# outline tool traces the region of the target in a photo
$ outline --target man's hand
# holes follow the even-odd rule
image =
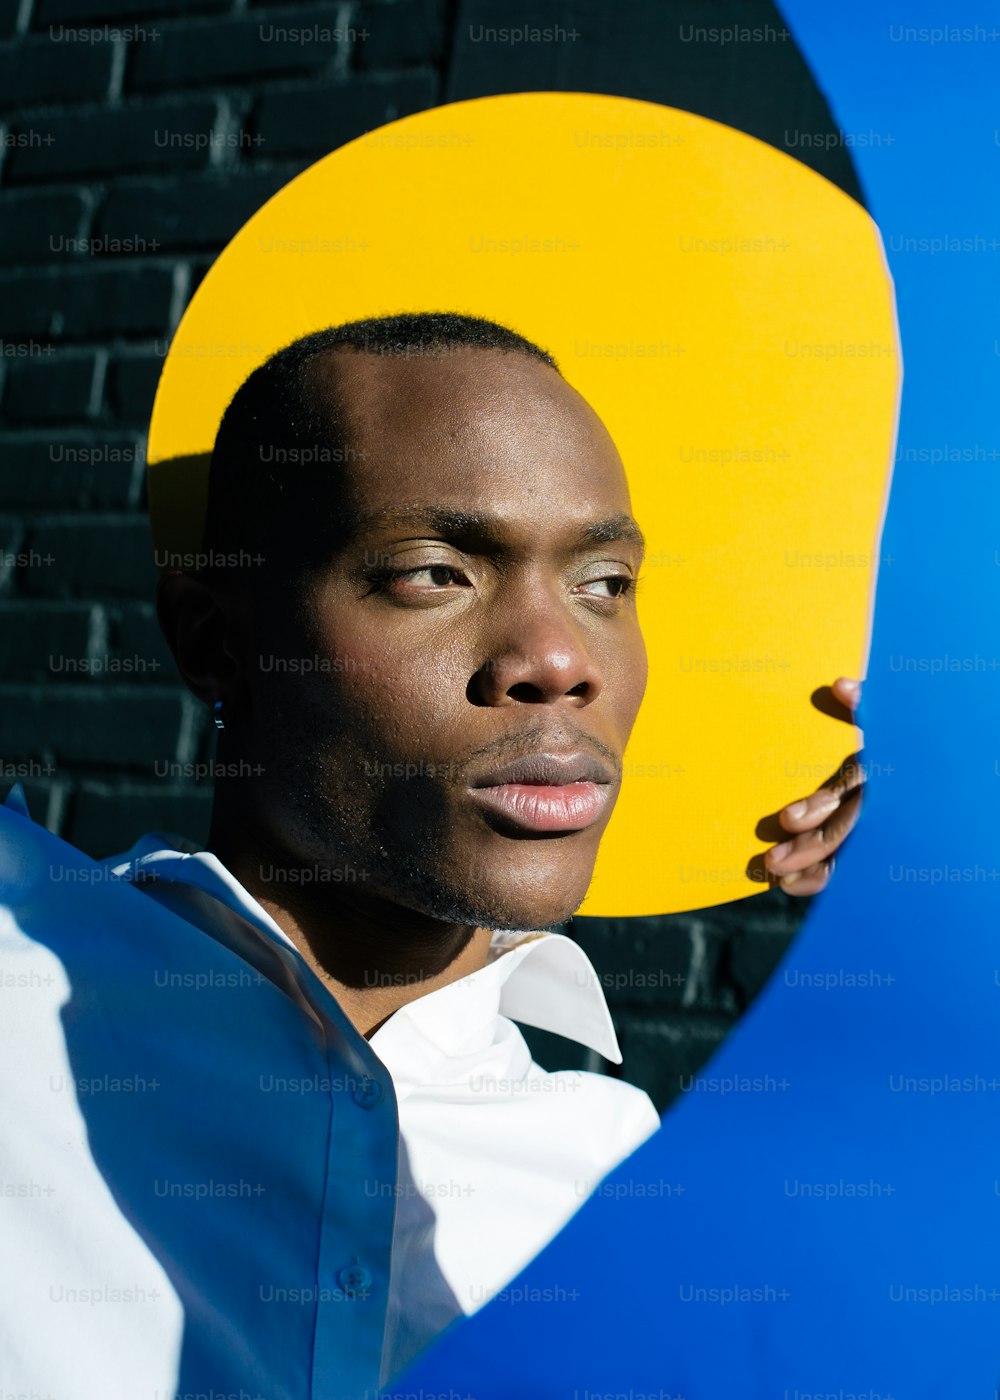
[[[783,890],[792,895],[811,896],[826,886],[833,868],[835,854],[857,821],[860,809],[864,776],[858,753],[845,760],[835,775],[809,797],[789,804],[779,813],[778,822],[794,837],[770,849],[764,857],[765,870]],[[861,695],[861,682],[840,677],[831,687],[833,695],[847,710],[852,719]]]

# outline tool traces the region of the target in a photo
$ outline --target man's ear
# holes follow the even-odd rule
[[[239,645],[235,601],[230,592],[213,580],[177,571],[162,573],[157,587],[156,606],[159,623],[185,683],[196,696],[209,706],[219,699],[237,701],[243,688],[243,666],[242,649]]]

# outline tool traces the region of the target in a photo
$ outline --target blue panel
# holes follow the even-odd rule
[[[1000,255],[1000,19],[987,4],[890,6],[883,1],[832,6],[788,0],[783,11],[849,139],[896,281],[905,367],[899,455],[884,543],[871,668],[863,709],[872,778],[861,830],[843,857],[835,881],[771,983],[696,1083],[667,1114],[661,1133],[621,1168],[509,1291],[449,1334],[390,1393],[503,1398],[746,1400],[969,1400],[995,1396],[1000,1363],[1000,820],[1000,443],[996,416],[1000,371],[997,262]]]

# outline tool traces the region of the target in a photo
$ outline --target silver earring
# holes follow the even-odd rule
[[[225,729],[225,722],[223,718],[223,699],[217,699],[214,704],[213,709],[213,717],[215,725],[219,730]]]

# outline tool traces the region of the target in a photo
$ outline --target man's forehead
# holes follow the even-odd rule
[[[382,355],[341,348],[324,356],[331,430],[345,445],[344,467],[359,529],[394,523],[419,523],[413,513],[426,508],[423,519],[437,528],[450,527],[446,515],[460,510],[472,530],[470,514],[487,509],[496,516],[522,520],[527,510],[550,522],[569,515],[589,525],[629,512],[629,494],[625,471],[615,445],[595,412],[558,372],[526,355],[474,348],[468,358],[475,371],[471,380],[448,378],[451,349],[439,357]],[[424,385],[416,378],[392,379],[397,359],[410,368],[433,366],[433,378]],[[502,392],[509,380],[514,396]]]

